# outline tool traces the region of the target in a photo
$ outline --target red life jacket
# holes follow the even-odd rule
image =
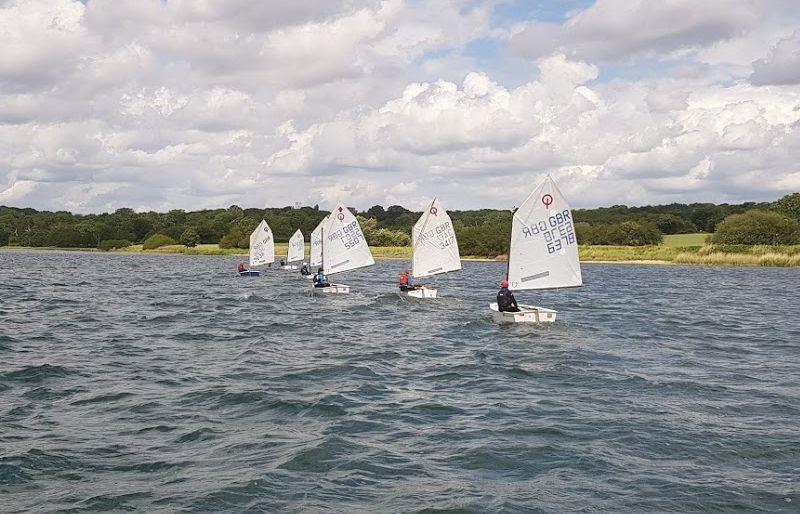
[[[401,274],[399,278],[399,284],[402,286],[407,286],[408,284],[408,276],[404,274]]]
[[[237,271],[241,272],[245,270],[243,263],[239,263],[237,267]]]

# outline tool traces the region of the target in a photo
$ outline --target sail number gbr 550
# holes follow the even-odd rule
[[[547,218],[547,220],[542,220],[530,226],[525,226],[522,230],[525,238],[534,237],[541,235],[544,239],[547,245],[547,249],[549,254],[559,251],[565,246],[576,244],[576,237],[570,211],[566,209]]]
[[[327,235],[328,241],[332,242],[341,238],[345,249],[349,249],[358,246],[364,237],[356,220],[354,220],[341,228]]]

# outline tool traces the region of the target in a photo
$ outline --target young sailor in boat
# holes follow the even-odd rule
[[[307,263],[304,262],[301,267],[300,271],[301,275],[307,275],[311,274],[310,269],[309,271]]]
[[[324,273],[322,268],[320,267],[314,277],[314,287],[319,288],[330,287],[331,285],[327,280],[327,278]]]
[[[415,286],[413,283],[413,279],[410,270],[406,270],[401,273],[398,279],[398,284],[400,291],[409,291],[418,289],[422,286]]]
[[[286,260],[282,259],[280,260],[280,264],[282,267],[285,266],[285,261]]]
[[[501,288],[497,294],[497,300],[498,310],[501,312],[519,312],[519,308],[516,300],[512,292],[508,288],[508,280],[502,280],[499,284]]]
[[[246,269],[243,263],[241,261],[237,266],[237,272],[241,273],[245,271],[246,271]]]

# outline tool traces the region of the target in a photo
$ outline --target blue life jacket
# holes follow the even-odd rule
[[[316,280],[317,284],[323,284],[328,281],[327,280],[326,277],[324,273],[318,273],[316,276]]]

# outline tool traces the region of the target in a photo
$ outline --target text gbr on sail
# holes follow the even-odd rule
[[[445,248],[455,243],[455,237],[450,222],[445,222],[419,235],[419,243],[426,243],[430,241],[439,248]]]
[[[551,254],[561,250],[564,246],[571,245],[576,243],[576,239],[570,211],[567,209],[548,218],[547,221],[542,220],[530,226],[523,227],[523,233],[525,238],[534,237],[541,234],[547,245],[548,254]]]
[[[329,234],[328,238],[331,242],[341,238],[345,248],[348,249],[358,246],[363,238],[363,236],[356,220],[354,220],[341,228]]]

